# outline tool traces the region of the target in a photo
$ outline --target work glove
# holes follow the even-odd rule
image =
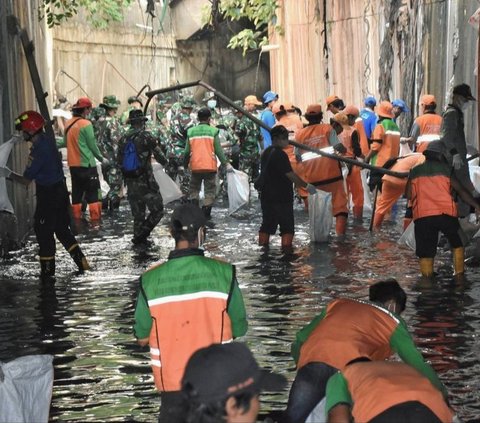
[[[305,188],[310,195],[315,195],[317,192],[317,190],[315,186],[309,183],[308,183]]]
[[[226,172],[229,173],[233,172],[234,170],[233,166],[229,163],[227,163],[226,166]]]
[[[5,167],[0,167],[0,177],[7,178],[11,175],[12,171],[9,168]]]
[[[463,165],[463,162],[461,158],[460,154],[454,154],[452,159],[452,163],[455,170],[459,170]]]

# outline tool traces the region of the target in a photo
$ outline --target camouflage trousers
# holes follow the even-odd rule
[[[240,170],[248,174],[250,183],[253,183],[259,174],[260,158],[258,154],[250,155],[244,155],[240,154],[239,163],[239,170]]]
[[[134,223],[133,233],[135,237],[148,236],[150,233],[160,221],[164,214],[163,200],[159,191],[151,188],[143,178],[132,179],[127,177],[126,181],[128,192],[128,199],[133,217]],[[146,214],[148,208],[149,214]]]
[[[104,180],[106,181],[109,187],[109,190],[105,198],[110,201],[119,201],[123,182],[123,178],[120,169],[114,166],[104,167],[102,165],[102,172]]]
[[[198,173],[194,172],[191,176],[189,196],[189,200],[199,200],[199,195],[201,188],[202,181],[204,185],[204,206],[212,206],[214,202],[216,195],[216,172],[202,172]]]
[[[170,159],[165,167],[165,171],[170,178],[179,184],[181,190],[184,195],[188,194],[190,185],[191,174],[191,170],[183,168],[183,157],[182,159],[175,157]]]

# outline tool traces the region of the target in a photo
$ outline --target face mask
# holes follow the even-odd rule
[[[209,100],[207,101],[207,105],[210,109],[214,109],[216,107],[217,103],[217,101],[215,100]]]
[[[468,101],[464,101],[462,105],[461,106],[461,110],[464,111],[468,108],[469,103]]]

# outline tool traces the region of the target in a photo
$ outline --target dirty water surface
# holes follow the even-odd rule
[[[350,220],[346,239],[340,240],[333,237],[327,245],[309,243],[308,218],[300,206],[296,206],[296,233],[293,253],[281,253],[279,237],[275,236],[268,252],[256,245],[261,216],[257,202],[235,217],[228,216],[226,206],[220,202],[212,211],[216,226],[208,231],[206,246],[207,254],[234,263],[248,312],[249,330],[244,339],[261,365],[285,375],[291,383],[295,375],[294,363],[290,356],[290,345],[299,329],[308,323],[330,300],[339,295],[367,298],[369,284],[388,277],[395,277],[408,293],[407,309],[404,316],[422,353],[438,372],[449,391],[452,406],[463,421],[477,421],[480,417],[480,343],[477,335],[480,329],[480,273],[477,267],[467,268],[468,280],[460,284],[452,281],[451,260],[448,250],[440,250],[436,262],[439,274],[435,283],[424,283],[418,277],[418,263],[412,251],[397,244],[399,222],[387,222],[379,234],[372,235],[368,230],[368,219],[355,226]],[[94,270],[83,275],[75,275],[75,266],[59,243],[57,255],[57,284],[43,287],[38,280],[37,246],[33,235],[22,250],[13,252],[0,263],[0,362],[29,354],[53,354],[55,375],[50,421],[136,421],[153,422],[158,420],[159,400],[153,388],[148,351],[136,345],[132,330],[133,317],[139,275],[153,264],[166,258],[174,245],[167,228],[171,205],[147,247],[132,246],[132,223],[128,206],[125,200],[116,215],[104,217],[100,227],[85,222],[79,229],[78,239]],[[288,397],[288,391],[277,394],[267,394],[262,396],[262,414],[284,408]]]

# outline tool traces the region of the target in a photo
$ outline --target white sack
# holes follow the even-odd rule
[[[152,166],[155,179],[159,186],[163,201],[164,205],[176,200],[177,200],[184,196],[179,187],[165,172],[162,166],[158,163],[152,163]]]
[[[414,251],[416,250],[416,244],[414,230],[414,222],[412,221],[408,226],[401,236],[397,242],[399,244],[408,246],[408,247]]]
[[[53,355],[31,355],[18,358],[7,363],[0,362],[0,422],[48,422],[53,385],[54,372],[52,363],[53,359]]]
[[[326,403],[326,397],[324,397],[316,406],[312,411],[305,421],[305,423],[326,423],[327,421],[325,409]]]
[[[227,172],[228,197],[229,201],[229,214],[234,213],[249,203],[250,192],[249,179],[248,175],[244,172],[233,169],[233,172]]]
[[[310,238],[312,242],[327,242],[333,221],[332,208],[332,201],[331,203],[332,194],[319,190],[318,189],[316,194],[308,196],[309,227]]]
[[[361,172],[361,177],[364,194],[364,211],[372,211],[372,201],[370,197],[370,190],[367,182],[369,173],[369,169],[362,169]]]
[[[14,212],[13,206],[10,201],[8,196],[7,189],[6,180],[4,177],[0,177],[0,211],[5,211],[13,214]],[[14,143],[19,141],[19,137],[14,137],[6,142],[0,145],[0,167],[6,167],[12,148]]]

